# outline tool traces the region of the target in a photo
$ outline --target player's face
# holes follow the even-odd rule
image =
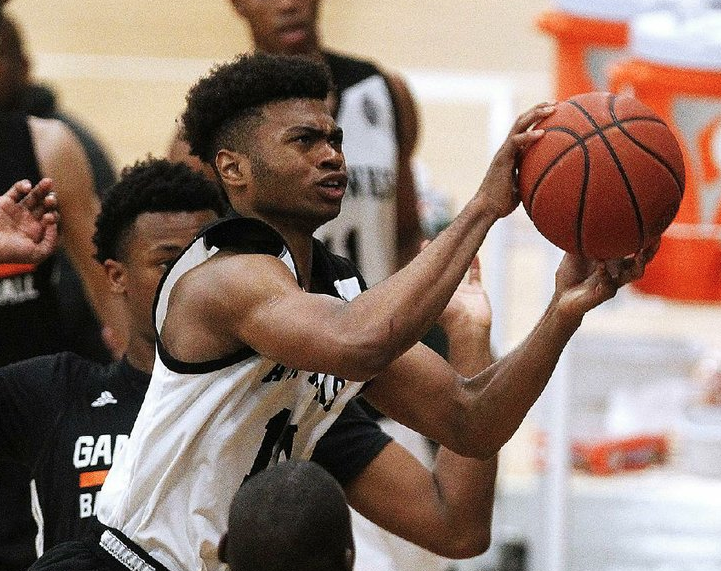
[[[246,205],[251,213],[264,219],[278,227],[311,231],[338,215],[347,183],[347,177],[344,157],[342,151],[342,132],[330,115],[324,100],[295,99],[270,104],[264,107],[263,118],[254,131],[252,150],[249,154],[251,169],[251,179],[248,185],[248,196],[250,203]]]
[[[109,272],[114,291],[120,291],[125,298],[129,317],[130,337],[141,336],[150,342],[154,342],[154,334],[152,322],[152,306],[159,281],[167,267],[182,251],[202,227],[217,218],[217,214],[210,209],[193,212],[148,212],[140,214],[130,232],[124,247],[123,262],[115,262],[118,270],[115,274]]]
[[[245,18],[250,26],[256,46],[264,51],[289,55],[309,53],[317,49],[318,43],[316,26],[318,11],[318,0],[230,0],[238,13]]]

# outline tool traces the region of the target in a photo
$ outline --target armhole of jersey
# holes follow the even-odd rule
[[[247,346],[220,358],[201,362],[186,362],[173,357],[163,345],[157,326],[156,317],[158,306],[163,288],[174,267],[184,254],[194,246],[199,240],[203,240],[206,248],[232,246],[233,242],[239,235],[240,231],[244,228],[252,233],[252,240],[246,251],[251,252],[266,253],[281,258],[289,251],[283,239],[272,227],[257,219],[245,218],[235,214],[218,221],[208,226],[198,234],[168,268],[161,279],[157,289],[153,306],[153,324],[158,355],[165,366],[172,371],[182,374],[202,374],[218,370],[243,361],[257,354],[255,350]]]
[[[222,358],[196,363],[192,363],[179,360],[170,355],[164,347],[157,335],[157,351],[163,363],[172,371],[182,374],[201,374],[216,371],[243,361],[257,354],[255,350],[247,346]]]

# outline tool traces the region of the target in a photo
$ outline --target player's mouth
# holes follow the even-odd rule
[[[301,24],[282,26],[278,31],[278,35],[284,44],[291,45],[296,45],[307,41],[310,34],[307,26]]]
[[[327,176],[317,183],[317,185],[321,190],[321,194],[328,199],[335,200],[340,200],[343,196],[345,192],[347,184],[347,176],[343,174],[336,174]]]

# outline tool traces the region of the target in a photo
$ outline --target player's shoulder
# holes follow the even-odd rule
[[[288,271],[284,260],[289,257],[287,246],[281,235],[262,220],[232,214],[206,227],[166,273],[162,281],[160,291],[172,289],[169,303],[177,303],[182,297],[185,307],[189,304],[202,311],[227,297],[228,292],[251,294],[264,285],[275,267],[284,272]]]

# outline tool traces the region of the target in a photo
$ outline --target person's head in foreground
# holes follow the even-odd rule
[[[230,566],[231,571],[352,571],[355,553],[351,527],[351,517],[342,488],[330,474],[314,462],[289,460],[256,474],[244,482],[234,496],[230,509],[228,531],[219,544],[219,559]]]

